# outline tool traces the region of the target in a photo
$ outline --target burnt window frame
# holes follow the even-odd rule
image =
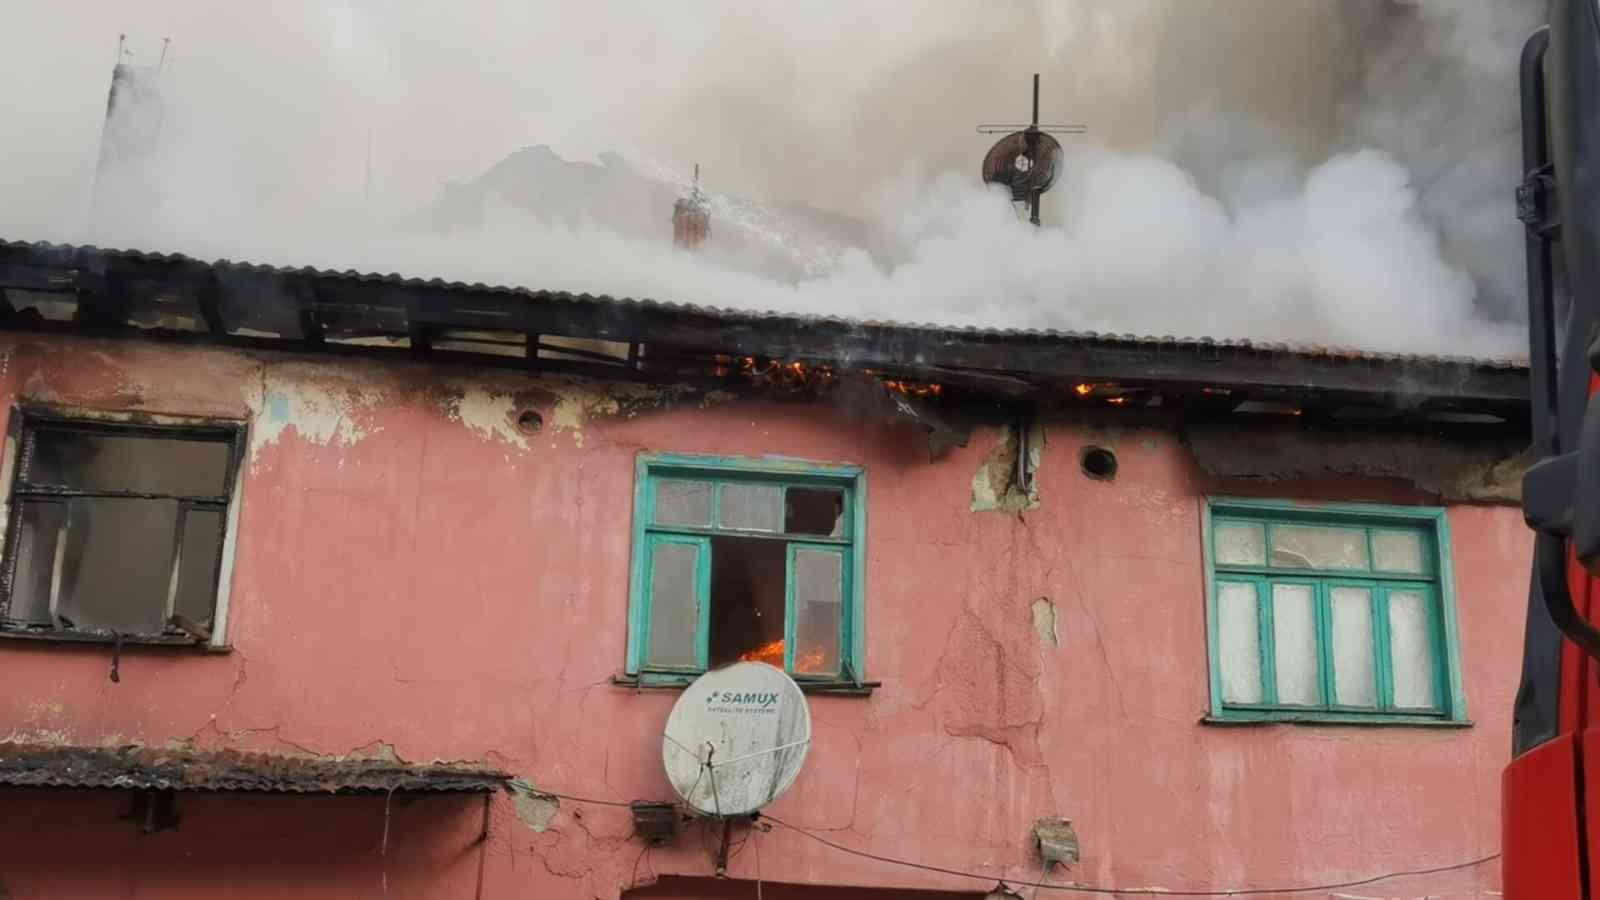
[[[865,678],[866,495],[866,470],[859,466],[823,464],[785,458],[753,458],[701,455],[644,453],[636,461],[626,660],[622,682],[661,687],[684,686],[710,668],[706,654],[709,607],[699,609],[696,640],[697,666],[676,668],[651,667],[644,661],[652,611],[649,584],[652,548],[656,543],[708,541],[714,535],[757,536],[751,532],[717,527],[714,512],[711,527],[655,524],[654,520],[654,487],[660,480],[710,481],[712,497],[719,495],[718,484],[737,483],[840,490],[843,495],[842,535],[833,538],[773,532],[762,538],[787,542],[785,580],[791,582],[796,546],[826,545],[841,553],[840,668],[838,675],[809,675],[792,671],[794,622],[784,620],[786,655],[784,670],[806,690],[870,691],[874,684]],[[709,578],[710,557],[702,553],[696,564],[701,569],[696,578]]]
[[[7,485],[4,514],[5,532],[0,553],[0,638],[72,643],[135,644],[226,650],[226,619],[242,474],[248,446],[248,422],[224,418],[83,409],[31,404],[13,406],[8,419],[0,477]],[[212,574],[211,623],[208,636],[197,635],[169,625],[160,634],[67,628],[54,621],[46,625],[12,621],[8,618],[17,564],[24,502],[30,498],[61,502],[74,497],[113,497],[178,501],[182,516],[191,507],[218,512],[221,523],[216,566]],[[41,429],[74,431],[123,437],[141,437],[162,440],[207,440],[228,446],[223,494],[206,497],[127,490],[85,490],[27,484],[25,477],[35,434]],[[171,566],[182,564],[178,546],[184,533],[177,529]]]

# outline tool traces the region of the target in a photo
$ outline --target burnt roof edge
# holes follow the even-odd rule
[[[153,283],[180,294],[190,294],[205,313],[215,342],[241,344],[225,332],[223,320],[272,312],[296,316],[315,311],[384,310],[418,327],[489,328],[700,349],[722,353],[830,363],[844,368],[941,369],[1000,374],[1047,387],[1083,380],[1324,394],[1349,400],[1487,410],[1520,418],[1526,412],[1528,371],[1520,361],[1376,353],[1277,343],[1048,331],[987,330],[711,308],[654,301],[407,278],[402,276],[198,260],[185,256],[80,246],[0,241],[0,288],[70,292],[99,311],[70,330],[101,332],[125,305],[128,284]],[[287,351],[306,348],[299,334],[276,341]]]

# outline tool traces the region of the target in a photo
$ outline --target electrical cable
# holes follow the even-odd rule
[[[631,807],[635,801],[621,801],[605,800],[575,796],[542,789],[520,779],[515,779],[510,784],[535,796],[542,797],[556,798],[578,803],[603,806],[624,807]]]
[[[1336,883],[1304,886],[1243,888],[1224,890],[1174,890],[1155,888],[1124,888],[1046,883],[1042,881],[1026,883],[1008,882],[1011,886],[1042,888],[1059,891],[1088,894],[1165,897],[1233,897],[1257,894],[1306,894],[1367,885],[1396,878],[1435,874],[1472,868],[1500,858],[1499,852],[1468,862],[1423,869],[1397,871],[1367,878]],[[924,864],[880,855],[842,845],[768,815],[762,815],[763,819],[842,852],[884,863],[982,881],[996,881],[995,876]]]
[[[756,824],[752,823],[750,835],[747,840],[754,840],[753,848],[755,864],[756,880],[756,890],[757,900],[762,900],[762,881],[759,846],[759,837],[756,832],[759,830]]]
[[[1051,860],[1045,858],[1042,862],[1039,875],[1030,900],[1037,900],[1038,892],[1042,886],[1048,883],[1046,880],[1051,864]]]
[[[1262,894],[1304,894],[1363,886],[1393,879],[1443,873],[1474,868],[1499,859],[1502,854],[1498,852],[1465,862],[1422,869],[1399,870],[1357,880],[1304,886],[1239,888],[1222,890],[1184,890],[1153,888],[1127,888],[1085,885],[1056,884],[1044,881],[1007,883],[1014,886],[1084,894],[1156,897],[1243,897]],[[766,814],[759,814],[761,818],[838,851],[888,864],[981,881],[997,881],[996,876],[919,863],[881,855],[845,846]],[[543,790],[526,785],[529,791],[538,795],[603,806],[629,807],[632,803],[586,798]]]

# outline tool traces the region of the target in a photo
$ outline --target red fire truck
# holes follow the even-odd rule
[[[1505,896],[1511,900],[1576,900],[1600,897],[1600,715],[1600,561],[1600,321],[1600,6],[1600,0],[1551,0],[1549,25],[1528,39],[1521,61],[1524,179],[1517,192],[1518,215],[1525,224],[1530,315],[1531,419],[1537,461],[1524,480],[1524,516],[1536,533],[1522,676],[1514,708],[1512,760],[1503,777],[1503,864]]]

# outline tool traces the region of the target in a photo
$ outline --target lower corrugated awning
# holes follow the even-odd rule
[[[102,747],[0,742],[0,786],[85,788],[160,791],[204,791],[349,794],[354,793],[490,793],[503,787],[511,776],[498,771],[461,764],[409,764],[387,759],[343,759],[242,752],[155,748],[142,746]]]

